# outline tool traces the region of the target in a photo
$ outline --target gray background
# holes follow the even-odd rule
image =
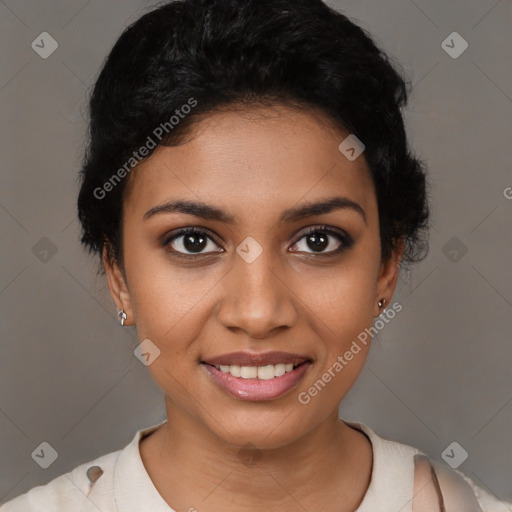
[[[456,440],[470,455],[459,469],[502,499],[512,500],[512,273],[511,269],[512,229],[511,171],[512,99],[512,0],[465,0],[352,0],[328,2],[373,34],[377,43],[401,63],[414,85],[406,118],[412,148],[428,163],[433,195],[433,225],[429,258],[403,276],[393,300],[403,304],[403,309],[378,336],[359,380],[341,405],[340,417],[368,424],[381,436],[416,446],[438,460],[448,444]],[[110,1],[66,0],[6,0],[0,3],[0,87],[1,131],[0,224],[2,232],[0,276],[1,339],[0,360],[0,504],[98,456],[124,447],[137,430],[165,419],[163,395],[144,366],[132,355],[137,343],[135,329],[119,327],[105,281],[96,275],[96,262],[80,248],[75,210],[78,172],[86,129],[84,109],[87,94],[107,53],[123,28],[156,2],[137,0]],[[30,455],[43,440],[49,442],[60,456],[47,470],[39,468]],[[60,46],[48,59],[42,59],[30,45],[44,31],[50,32]],[[440,45],[455,30],[470,44],[467,50],[455,60]]]

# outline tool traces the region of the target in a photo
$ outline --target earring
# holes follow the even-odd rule
[[[122,327],[123,325],[124,327],[124,323],[127,318],[127,314],[125,313],[123,309],[117,311],[117,315],[120,321]]]
[[[386,299],[384,298],[382,299],[378,302],[378,305],[380,309],[383,308],[386,303]]]

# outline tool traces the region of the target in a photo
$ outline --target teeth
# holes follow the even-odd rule
[[[242,366],[241,369],[241,377],[246,379],[251,378],[257,378],[258,376],[258,367],[254,367]]]
[[[261,366],[251,366],[229,365],[221,365],[217,368],[225,373],[229,373],[236,377],[241,377],[246,379],[253,378],[257,378],[263,380],[267,380],[284,375],[284,374],[293,370],[294,365],[290,363],[288,364],[281,364]]]

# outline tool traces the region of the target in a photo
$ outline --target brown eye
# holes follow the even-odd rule
[[[312,254],[324,255],[338,253],[353,246],[353,239],[346,234],[333,228],[323,226],[311,228],[293,245],[297,247],[293,252],[304,252]]]
[[[214,252],[222,252],[218,250],[218,246],[210,236],[204,231],[194,228],[185,228],[172,235],[171,237],[167,238],[163,245],[166,247],[171,247],[171,252],[177,253],[184,256],[202,255]]]

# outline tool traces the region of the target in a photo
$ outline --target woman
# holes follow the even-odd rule
[[[284,511],[504,511],[512,508],[478,487],[462,473],[436,463],[415,448],[380,438],[369,426],[338,419],[338,405],[357,380],[371,344],[366,333],[376,317],[395,310],[392,298],[401,266],[420,261],[426,255],[429,208],[424,166],[409,152],[401,111],[408,98],[404,81],[367,33],[318,0],[184,0],[168,3],[143,16],[123,33],[109,56],[96,83],[90,103],[90,142],[83,166],[78,208],[84,246],[99,255],[122,326],[135,325],[140,343],[139,355],[166,396],[166,422],[138,431],[128,446],[82,465],[46,485],[35,488],[3,506],[3,512],[56,511]]]

